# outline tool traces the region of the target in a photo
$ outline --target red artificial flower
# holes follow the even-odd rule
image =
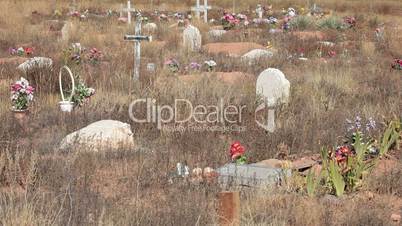
[[[245,148],[241,145],[239,141],[234,141],[236,142],[232,143],[230,150],[230,155],[232,160],[234,160],[242,156],[245,152]]]
[[[338,163],[342,163],[346,161],[348,157],[352,156],[353,155],[352,151],[349,146],[344,145],[337,148],[335,152],[335,159],[337,162]]]
[[[77,11],[74,12],[73,11],[71,15],[74,17],[79,17],[82,15]]]
[[[32,55],[33,53],[33,48],[31,47],[28,47],[24,48],[24,51],[26,55]]]

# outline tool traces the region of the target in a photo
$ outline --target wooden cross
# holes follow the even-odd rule
[[[129,41],[134,41],[134,74],[133,76],[134,80],[139,80],[140,76],[140,67],[141,59],[140,61],[141,55],[141,41],[147,41],[151,42],[152,40],[152,36],[147,36],[141,35],[142,18],[140,14],[138,14],[137,17],[135,28],[135,34],[133,35],[126,35],[124,36],[124,40]]]
[[[133,8],[131,8],[131,1],[129,0],[127,2],[127,8],[122,8],[122,12],[127,12],[127,18],[128,24],[131,24],[131,12],[135,12],[135,9]],[[121,14],[120,16],[122,16]]]
[[[236,13],[236,0],[233,0],[233,11],[232,9],[233,13]]]
[[[204,22],[207,23],[208,21],[208,10],[212,9],[211,8],[211,6],[208,6],[208,0],[204,0],[204,5],[200,5],[200,0],[197,0],[196,2],[196,6],[191,8],[191,10],[195,12],[198,19],[200,18],[200,13],[203,12],[204,14]]]

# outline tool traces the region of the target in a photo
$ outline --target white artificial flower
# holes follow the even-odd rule
[[[203,63],[209,66],[209,67],[213,67],[217,66],[217,63],[213,60],[208,60],[210,61],[206,61]]]

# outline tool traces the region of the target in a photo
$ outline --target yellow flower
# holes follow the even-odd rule
[[[266,48],[269,49],[273,47],[271,43],[270,44],[270,40],[269,42],[268,40]]]

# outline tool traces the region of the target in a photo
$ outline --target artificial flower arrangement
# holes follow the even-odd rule
[[[332,50],[328,51],[328,55],[331,59],[332,58],[336,57],[337,54],[335,50]]]
[[[64,58],[66,65],[70,62],[74,63],[78,65],[82,63],[84,61],[86,61],[94,65],[97,65],[101,61],[104,56],[102,52],[96,48],[91,48],[87,54],[85,56],[84,53],[88,50],[79,43],[73,43],[70,47],[64,50],[63,51]]]
[[[162,22],[163,21],[164,22],[168,22],[169,20],[168,16],[167,15],[162,13],[162,14],[159,15],[158,20]]]
[[[236,15],[236,18],[239,20],[239,24],[241,22],[244,26],[248,26],[250,23],[247,16],[244,14],[240,14],[240,13]]]
[[[95,89],[88,87],[80,80],[79,81],[79,82],[75,88],[75,90],[74,94],[71,99],[72,102],[74,102],[75,106],[81,107],[86,103],[88,102],[91,97],[95,94]]]
[[[169,70],[173,73],[177,73],[179,71],[180,67],[179,68],[179,63],[176,59],[172,58],[169,59],[164,62],[164,65],[168,67]]]
[[[33,47],[24,47],[14,48],[12,47],[7,51],[12,55],[24,56],[23,55],[29,56],[33,55],[33,51],[34,51]]]
[[[221,17],[221,22],[224,29],[225,30],[230,30],[234,28],[234,27],[240,23],[240,20],[233,14],[225,12],[222,18]]]
[[[213,60],[207,60],[209,61],[205,61],[204,64],[205,65],[206,65],[208,71],[210,72],[214,70],[214,69],[217,65],[217,63]]]
[[[356,25],[356,21],[355,17],[351,16],[347,16],[343,18],[344,23],[346,28],[354,28]]]
[[[245,164],[247,163],[247,159],[245,155],[245,150],[244,145],[243,147],[239,141],[235,141],[235,142],[231,144],[230,151],[229,150],[230,157],[232,162],[238,164]]]
[[[16,81],[15,83],[11,85],[11,94],[12,110],[15,111],[26,111],[28,108],[30,103],[33,101],[34,97],[34,89],[25,78],[21,77],[20,80]]]
[[[201,64],[200,64],[196,62],[191,62],[189,66],[187,67],[186,68],[192,71],[199,71],[201,68]]]
[[[398,70],[402,70],[402,59],[395,59],[391,66],[393,69]]]
[[[101,60],[103,56],[102,52],[100,51],[96,48],[91,48],[87,56],[87,60],[88,59],[90,63],[95,64],[99,64],[99,63]]]
[[[87,9],[88,10],[84,11],[85,12],[81,14],[78,10],[77,12],[77,10],[69,13],[69,17],[70,16],[74,18],[77,18],[82,20],[87,18],[87,17],[89,10]]]
[[[68,48],[63,50],[63,54],[66,65],[68,62],[72,62],[78,65],[79,64],[82,62],[82,57],[80,56],[84,53],[85,49],[85,48],[82,47],[80,43],[74,43]]]

